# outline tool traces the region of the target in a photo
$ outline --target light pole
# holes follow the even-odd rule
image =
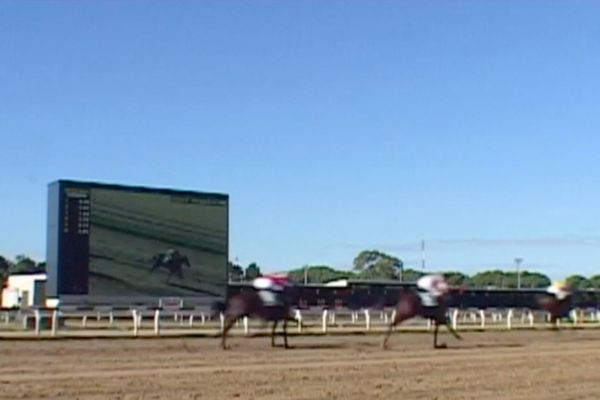
[[[521,263],[523,262],[523,258],[522,257],[518,257],[514,259],[515,265],[516,263],[517,279],[517,289],[521,289]]]
[[[421,268],[423,272],[425,269],[425,240],[422,240],[421,243]]]

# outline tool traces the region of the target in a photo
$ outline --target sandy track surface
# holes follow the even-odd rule
[[[462,343],[446,336],[450,349],[431,350],[431,335],[415,333],[398,333],[392,337],[390,351],[380,349],[381,336],[332,336],[291,338],[292,349],[270,348],[267,338],[231,338],[232,348],[225,352],[218,349],[218,340],[209,338],[18,341],[0,341],[0,398],[9,399],[266,399],[485,399],[600,399],[600,331],[595,330],[557,332],[539,331],[467,333]]]

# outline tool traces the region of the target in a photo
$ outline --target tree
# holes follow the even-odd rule
[[[491,270],[489,271],[483,271],[476,274],[470,279],[470,286],[486,288],[484,287],[508,288],[513,289],[517,288],[519,279],[517,273],[513,271]],[[541,288],[549,286],[551,282],[547,276],[536,272],[522,271],[521,274],[521,288]]]
[[[411,269],[407,269],[403,271],[403,281],[408,282],[415,282],[424,275],[425,275],[425,273],[417,270]]]
[[[574,288],[572,289],[586,289],[590,287],[590,283],[588,279],[580,275],[572,275],[566,278],[566,282]]]
[[[243,267],[234,263],[230,261],[228,264],[229,270],[229,281],[232,282],[239,282],[243,281],[244,277],[244,271]]]
[[[489,287],[497,287],[499,288],[504,287],[505,279],[504,272],[499,270],[491,270],[489,271],[485,271],[479,272],[472,276],[471,280],[471,285],[474,287],[486,288]]]
[[[464,285],[469,283],[470,279],[471,278],[467,275],[457,271],[447,271],[449,272],[444,272],[443,275],[447,282],[450,286],[459,286]]]
[[[596,289],[600,289],[600,275],[595,275],[589,278],[589,287],[592,288]]]
[[[365,250],[358,254],[353,263],[355,272],[356,270],[359,274],[359,278],[364,279],[398,279],[402,280],[403,268],[403,264],[400,259],[376,250]]]
[[[6,258],[2,256],[0,256],[0,273],[7,272],[12,265],[12,262],[11,262]]]
[[[375,265],[369,268],[364,270],[358,274],[358,279],[369,280],[399,280],[400,278],[398,272],[395,268],[390,265],[382,264],[384,265]]]
[[[304,283],[306,278],[307,283],[325,283],[336,280],[343,279],[350,279],[356,276],[352,271],[347,271],[337,270],[328,266],[321,265],[317,266],[308,266],[290,271],[288,276],[294,281],[300,283]]]
[[[38,272],[36,267],[37,263],[26,255],[17,255],[15,258],[15,263],[10,267],[9,272],[10,274],[23,273],[31,273]]]
[[[262,275],[260,269],[260,267],[254,262],[247,266],[245,270],[244,277],[246,281],[250,281]]]
[[[521,274],[521,288],[545,288],[551,285],[551,281],[549,277],[545,275],[540,273],[527,271],[523,271]]]
[[[0,288],[2,287],[5,279],[8,275],[10,269],[12,265],[12,262],[6,258],[2,256],[0,256]]]

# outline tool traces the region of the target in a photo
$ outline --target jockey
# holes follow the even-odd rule
[[[417,282],[417,290],[422,302],[423,306],[428,307],[434,307],[438,305],[439,298],[448,292],[449,288],[445,279],[442,275],[436,274],[429,274],[421,277]]]
[[[547,288],[547,293],[553,295],[557,300],[561,301],[567,299],[572,294],[570,285],[564,281],[555,281],[551,286]]]
[[[286,287],[289,286],[289,277],[285,274],[267,274],[254,279],[253,282],[253,286],[258,292],[261,299],[266,306],[279,306],[283,305],[283,299],[282,295]]]
[[[164,262],[168,262],[174,258],[178,253],[178,251],[174,249],[168,249],[163,254],[162,261]]]

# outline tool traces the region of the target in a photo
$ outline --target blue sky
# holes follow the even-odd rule
[[[244,2],[2,1],[0,5],[0,254],[28,253],[42,260],[45,256],[46,184],[56,179],[67,178],[224,192],[231,194],[231,257],[245,264],[254,261],[273,271],[312,263],[324,263],[347,269],[360,249],[375,248],[396,254],[410,266],[419,264],[419,240],[427,240],[427,268],[472,271],[490,267],[511,268],[514,256],[524,257],[524,266],[559,277],[574,273],[600,274],[600,73],[600,4],[590,1],[472,1],[419,1],[373,2],[271,1]]]

